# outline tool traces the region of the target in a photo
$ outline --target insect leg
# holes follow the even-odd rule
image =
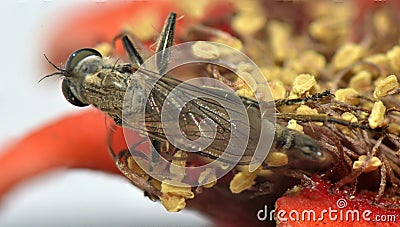
[[[126,51],[128,56],[132,63],[138,66],[142,65],[144,61],[143,60],[141,56],[137,50],[134,46],[132,42],[127,35],[122,35],[122,38],[121,38],[123,46]]]
[[[150,159],[152,163],[158,163],[159,161],[159,156],[157,152],[161,152],[161,148],[162,146],[161,142],[155,139],[150,139],[151,143],[150,148]],[[150,171],[153,171],[153,167],[151,164],[150,169]]]
[[[278,99],[273,101],[269,101],[265,103],[268,106],[276,108],[277,107],[293,105],[305,104],[306,103],[313,102],[326,98],[330,97],[328,98],[334,97],[334,94],[331,93],[330,89],[329,89],[320,93],[314,94],[310,96],[303,97],[291,99],[286,98],[284,99]],[[240,98],[245,105],[259,107],[259,103],[251,99],[244,97],[241,96]]]
[[[233,81],[225,77],[225,75],[222,75],[217,66],[213,65],[209,65],[211,73],[210,77],[218,80],[227,85],[233,89],[236,90],[240,89],[240,87],[242,87],[244,82],[242,80],[238,80],[240,81],[238,84],[237,80]]]
[[[127,151],[131,150],[135,156],[136,155],[142,158],[147,159],[147,156],[143,153],[135,150],[137,149],[134,149],[143,143],[146,142],[146,138],[139,139],[135,144],[131,145],[129,149],[127,149],[120,151],[117,154],[115,151],[113,147],[113,135],[117,127],[117,125],[113,124],[108,128],[107,133],[107,148],[110,155],[115,161],[119,160],[121,157],[125,155],[126,151]]]
[[[168,64],[170,57],[170,51],[169,47],[173,46],[175,28],[176,22],[176,13],[171,12],[168,17],[165,23],[161,33],[158,41],[158,45],[156,51],[158,53],[156,56],[156,61],[157,67],[161,75],[163,75],[164,74]],[[156,160],[151,160],[154,161],[158,161],[156,157],[159,157],[153,152],[158,152],[155,150],[161,151],[161,147],[162,145],[160,141],[154,139],[150,139],[152,144],[155,149],[151,149],[152,153],[151,157]]]
[[[277,113],[275,118],[286,120],[291,120],[291,119],[304,122],[310,122],[314,121],[315,122],[332,123],[341,125],[349,127],[358,128],[362,129],[363,130],[378,131],[381,129],[372,129],[367,125],[360,124],[355,122],[350,122],[343,119],[338,118],[322,114],[308,115],[304,115],[289,113]]]
[[[161,58],[157,59],[157,66],[160,72],[164,72],[168,63],[170,55],[170,51],[169,51],[168,47],[172,46],[176,21],[176,13],[171,13],[167,19],[162,32],[159,38],[159,43],[157,48],[157,52],[162,51]],[[127,35],[122,35],[121,38],[123,46],[127,53],[132,63],[139,66],[144,63],[143,59]],[[153,162],[157,162],[158,155],[155,155],[155,152],[161,151],[161,142],[152,138],[150,143],[154,146],[151,147],[151,158]],[[161,55],[157,55],[158,58]]]
[[[132,155],[143,158],[143,159],[147,160],[148,158],[144,153],[136,150],[135,148],[146,141],[145,137],[141,139],[130,147],[129,149],[125,149],[116,153],[112,147],[113,138],[112,137],[115,130],[117,126],[113,124],[108,130],[107,134],[107,138],[108,148],[109,152],[115,161],[116,166],[121,172],[124,175],[136,186],[144,191],[144,195],[154,201],[156,200],[163,194],[153,186],[151,183],[152,178],[142,171],[136,169],[136,171],[130,168],[129,159],[132,159]]]
[[[170,57],[171,50],[168,48],[173,45],[175,28],[176,22],[176,13],[171,12],[168,17],[165,23],[159,38],[158,41],[158,45],[156,51],[158,53],[156,57],[156,61],[157,67],[161,75],[163,75],[164,74],[168,64]]]
[[[130,150],[127,149],[119,153],[120,157],[116,160],[116,164],[119,170],[136,186],[140,189],[144,191],[146,196],[153,200],[157,197],[160,198],[163,194],[151,184],[150,181],[151,177],[146,174],[141,172],[142,171],[136,172],[129,168],[129,159],[132,158],[131,155]]]
[[[303,104],[308,102],[312,102],[325,98],[330,97],[334,97],[334,94],[331,93],[330,89],[328,89],[323,92],[315,94],[311,96],[307,96],[302,98],[288,99],[281,99],[275,100],[275,106],[277,107],[290,105]]]

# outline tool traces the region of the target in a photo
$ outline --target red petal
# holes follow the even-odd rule
[[[399,201],[391,200],[384,200],[380,202],[381,206],[372,205],[375,193],[368,193],[358,194],[350,200],[347,192],[341,192],[333,194],[329,192],[330,184],[317,179],[313,187],[305,188],[285,196],[278,199],[276,203],[275,215],[280,213],[279,217],[288,219],[285,221],[278,221],[279,226],[313,226],[317,225],[334,226],[398,226],[400,223],[400,208],[383,208],[383,205],[399,205]],[[352,211],[359,214],[359,221],[351,216]],[[315,212],[316,221],[313,220],[314,215],[309,218],[307,216],[309,212]],[[375,221],[376,218],[386,219],[386,221]],[[393,218],[392,221],[388,221],[389,218]],[[304,218],[302,218],[302,214],[305,214]],[[331,211],[331,217],[328,215]],[[363,212],[365,217],[363,219]],[[298,218],[295,216],[299,214]]]
[[[43,127],[25,136],[21,140],[2,152],[0,159],[0,197],[13,186],[25,179],[57,167],[76,168],[85,168],[99,170],[114,173],[119,173],[115,165],[114,161],[108,153],[106,141],[107,128],[105,115],[99,111],[91,109],[91,110],[75,115],[62,118]],[[120,129],[114,137],[114,145],[120,149],[126,146]]]

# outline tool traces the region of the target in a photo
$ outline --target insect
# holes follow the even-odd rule
[[[132,63],[118,64],[114,59],[103,58],[99,52],[90,48],[81,49],[71,54],[64,69],[55,66],[64,77],[62,84],[63,94],[70,103],[76,106],[83,106],[92,105],[111,116],[117,125],[122,125],[122,117],[124,96],[129,84],[135,83],[134,101],[129,109],[133,112],[138,112],[146,106],[146,119],[134,119],[134,121],[144,120],[149,138],[162,143],[167,142],[160,119],[160,110],[167,94],[183,81],[165,76],[161,77],[150,92],[150,97],[147,101],[143,94],[148,83],[157,79],[164,71],[169,60],[170,54],[168,47],[172,47],[176,17],[172,12],[166,21],[158,42],[157,52],[162,52],[157,61],[158,72],[145,71],[146,76],[138,77],[132,76],[144,61],[130,40],[125,34],[121,38],[124,47]],[[237,153],[223,153],[231,136],[231,123],[226,110],[218,102],[205,98],[197,98],[187,103],[180,113],[180,125],[184,126],[182,130],[186,137],[193,140],[202,135],[201,121],[205,118],[211,119],[216,126],[216,134],[214,142],[205,149],[199,150],[198,154],[215,160],[224,154],[223,161],[229,163],[236,159]],[[308,136],[276,123],[276,129],[272,146],[272,150],[284,150],[290,160],[286,167],[308,171],[326,170],[331,167],[333,158],[330,152],[326,152],[319,146],[318,142]],[[245,106],[250,120],[250,132],[248,144],[238,163],[240,165],[250,164],[260,136],[260,127],[262,119],[258,103],[252,100],[240,97]],[[199,87],[186,85],[179,90],[183,95],[198,92],[205,92],[220,97],[226,96],[230,99],[228,92],[210,87]],[[129,122],[131,119],[126,119],[129,127],[138,130],[136,122]],[[267,122],[271,127],[275,127],[272,123]]]
[[[365,152],[363,148],[373,146],[366,140],[378,138],[383,141],[386,136],[398,138],[386,133],[384,128],[371,129],[366,122],[365,115],[357,115],[359,110],[368,116],[372,113],[362,108],[330,100],[327,105],[319,105],[321,100],[333,97],[329,90],[321,93],[294,99],[274,100],[275,106],[287,106],[308,103],[309,106],[317,106],[318,112],[325,112],[329,114],[305,115],[283,112],[273,114],[277,119],[286,121],[292,119],[302,122],[316,122],[331,123],[344,126],[353,133],[350,137],[334,125],[315,126],[308,123],[305,128],[307,135],[287,128],[284,124],[269,122],[261,113],[259,103],[246,97],[240,97],[240,102],[247,108],[243,115],[249,115],[250,130],[249,139],[243,154],[225,151],[228,141],[240,137],[240,134],[234,136],[231,129],[236,125],[229,117],[227,112],[233,110],[224,108],[218,101],[206,98],[197,98],[188,102],[181,108],[178,116],[181,132],[188,139],[194,141],[204,135],[211,126],[215,126],[215,139],[207,148],[194,147],[196,154],[212,159],[219,159],[228,164],[248,165],[252,163],[257,145],[260,141],[261,123],[266,123],[270,129],[274,129],[273,140],[270,154],[283,152],[289,161],[277,167],[273,165],[266,159],[258,159],[264,169],[291,170],[286,176],[303,179],[295,173],[308,174],[326,172],[329,178],[340,182],[336,184],[338,188],[355,181],[363,172],[362,168],[354,170],[353,164],[358,157]],[[217,97],[224,97],[230,101],[234,100],[229,93],[223,90],[205,86],[182,85],[182,81],[176,79],[169,74],[164,75],[171,56],[169,49],[173,44],[176,15],[172,13],[168,18],[158,41],[156,64],[156,70],[142,70],[140,66],[145,62],[127,35],[119,35],[131,63],[119,63],[114,59],[104,57],[96,50],[87,48],[76,51],[69,57],[65,70],[53,65],[64,78],[62,85],[63,94],[70,103],[77,106],[93,105],[113,118],[116,124],[149,135],[156,152],[169,156],[173,160],[177,148],[171,145],[169,140],[164,133],[165,126],[161,125],[161,115],[163,103],[168,102],[167,97],[172,90],[178,90],[181,97],[202,93],[207,93]],[[159,196],[159,192],[144,181],[138,182],[143,179],[128,168],[130,156],[143,156],[140,152],[132,153],[125,151],[113,156],[120,170],[133,182],[151,196]],[[377,200],[383,195],[386,183],[386,168],[391,179],[397,180],[390,167],[391,159],[380,168],[382,174]],[[132,96],[135,100],[129,104],[128,112],[124,112],[124,99],[130,84],[134,84]],[[358,118],[358,122],[347,121],[338,117],[343,112],[353,113]],[[169,100],[170,107],[179,102],[180,96],[174,96],[173,101]],[[144,118],[136,117],[139,112],[145,112]],[[229,83],[223,76],[213,77]],[[376,154],[378,149],[374,147],[371,154]],[[285,186],[276,186],[280,189],[288,188]],[[147,98],[143,93],[150,93]],[[381,161],[386,158],[381,154]],[[205,122],[209,126],[203,128]],[[265,189],[255,189],[261,192]],[[239,162],[235,162],[240,155]],[[138,71],[142,72],[136,77]],[[211,120],[211,124],[205,120]]]

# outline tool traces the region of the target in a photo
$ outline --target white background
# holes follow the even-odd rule
[[[59,170],[33,179],[20,185],[10,192],[0,206],[0,226],[142,226],[171,225],[188,226],[211,225],[208,221],[197,213],[185,210],[179,213],[167,213],[160,203],[155,203],[144,197],[142,192],[135,188],[123,178],[98,172],[81,170]],[[1,41],[0,108],[1,112],[0,125],[0,153],[5,144],[10,143],[30,131],[69,113],[75,113],[79,110],[65,101],[60,90],[60,80],[50,79],[38,84],[38,78],[51,72],[43,68],[43,61],[44,47],[51,33],[51,28],[55,26],[54,19],[58,19],[58,12],[72,10],[79,6],[82,1],[2,1],[1,6],[0,22],[1,26]],[[89,4],[106,4],[92,1]]]

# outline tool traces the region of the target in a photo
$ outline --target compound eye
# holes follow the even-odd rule
[[[70,81],[66,79],[64,79],[62,83],[62,90],[64,97],[67,99],[68,103],[69,101],[72,105],[80,107],[88,106],[88,104],[86,104],[80,101],[72,92],[70,88]]]
[[[79,63],[81,61],[86,58],[90,56],[95,56],[102,57],[102,56],[97,50],[89,48],[84,48],[79,50],[78,50],[71,54],[66,64],[66,71],[71,72]]]

